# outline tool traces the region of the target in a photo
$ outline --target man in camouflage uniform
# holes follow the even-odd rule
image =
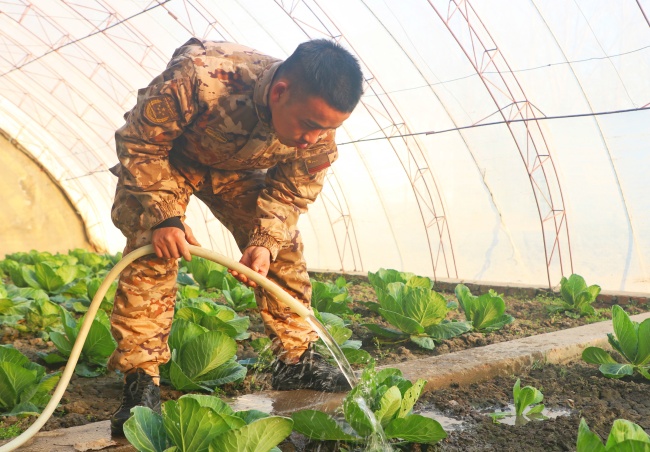
[[[157,254],[138,259],[121,274],[111,319],[112,333],[118,344],[108,366],[126,373],[123,404],[110,423],[117,434],[135,404],[160,408],[158,366],[171,359],[167,342],[174,312],[178,258],[191,259],[187,244],[198,244],[184,218],[190,195],[195,194],[232,233],[243,254],[240,263],[271,279],[309,308],[311,288],[296,220],[320,194],[327,169],[337,158],[334,132],[350,114],[362,94],[362,76],[357,60],[339,45],[323,39],[304,43],[284,62],[238,44],[190,40],[175,52],[165,71],[139,92],[136,106],[125,115],[126,123],[115,133],[119,164],[111,170],[119,177],[111,219],[127,238],[126,253],[151,242]],[[309,388],[331,392],[350,388],[344,376],[311,350],[310,345],[319,337],[310,325],[270,294],[258,289],[256,293],[257,303],[278,359],[273,368],[272,386],[277,389]],[[231,273],[244,283],[254,286],[243,274]]]

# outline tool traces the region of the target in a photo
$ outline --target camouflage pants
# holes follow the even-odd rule
[[[126,373],[136,368],[142,368],[158,382],[158,366],[170,360],[170,351],[167,344],[174,312],[178,263],[175,259],[158,258],[153,254],[136,260],[121,273],[111,318],[111,331],[118,345],[109,361],[109,367]],[[264,175],[261,171],[241,172],[224,171],[218,187],[214,189],[210,184],[206,184],[194,194],[205,203],[226,228],[230,230],[242,252],[248,241],[248,234],[252,229],[259,191],[264,187]],[[296,362],[318,336],[311,326],[272,295],[258,288],[256,292],[256,299],[267,333],[272,340],[274,353],[286,363]],[[292,245],[280,250],[275,261],[271,263],[268,277],[306,306],[310,306],[311,286],[303,254],[303,246],[299,231],[294,226]],[[125,254],[137,248],[151,243],[151,230],[144,229],[141,225],[142,208],[125,187],[118,183],[112,214],[113,221],[127,238]],[[179,174],[179,184],[186,195],[182,202],[183,212],[193,191]]]

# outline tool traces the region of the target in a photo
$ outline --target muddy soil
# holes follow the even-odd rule
[[[424,395],[416,405],[415,410],[424,412],[435,409],[450,417],[464,422],[462,430],[450,431],[448,437],[437,445],[421,449],[435,452],[450,451],[458,452],[487,451],[517,452],[570,451],[575,450],[580,417],[584,417],[591,430],[605,440],[615,419],[626,419],[639,425],[650,433],[650,382],[640,377],[618,380],[606,378],[593,366],[580,362],[576,362],[565,366],[549,365],[518,375],[496,378],[480,384],[473,384],[466,388],[451,388],[438,390]],[[520,427],[495,423],[484,413],[507,409],[507,404],[512,402],[512,388],[517,378],[521,379],[521,386],[530,385],[542,391],[546,408],[569,411],[568,415],[542,421],[532,421]]]

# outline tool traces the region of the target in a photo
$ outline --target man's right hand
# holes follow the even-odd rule
[[[185,232],[177,227],[166,227],[154,229],[152,233],[152,243],[157,256],[161,258],[176,259],[183,257],[186,261],[191,261],[191,255],[189,251],[188,243],[196,246],[200,246],[188,224],[184,224]]]

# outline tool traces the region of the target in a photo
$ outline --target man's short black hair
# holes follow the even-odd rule
[[[362,94],[362,89],[363,78],[360,66],[357,60],[352,54],[337,43],[326,39],[317,39],[301,43],[293,53],[282,63],[276,75],[288,78],[301,94],[321,97],[332,107],[338,111],[347,113],[352,111],[356,106]]]

